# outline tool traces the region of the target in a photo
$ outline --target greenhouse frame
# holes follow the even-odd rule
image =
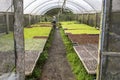
[[[60,8],[60,14],[59,11],[57,17],[61,14],[63,9],[71,11],[76,17],[76,21],[79,21],[81,25],[82,24],[86,24],[94,27],[100,30],[100,32],[98,50],[97,68],[95,73],[96,75],[96,80],[120,80],[120,62],[119,64],[120,58],[120,8],[120,0],[0,0],[0,57],[1,55],[0,63],[1,61],[0,68],[0,80],[25,80],[25,76],[31,74],[32,72],[29,73],[25,72],[25,63],[27,59],[25,59],[25,58],[27,51],[25,48],[25,44],[24,33],[24,27],[27,26],[40,22],[42,17],[43,16],[49,11],[56,8]],[[12,37],[9,39],[3,39],[2,35],[6,35],[4,34],[12,34]],[[16,79],[10,79],[11,74]],[[37,59],[41,55],[39,54],[38,54]],[[5,45],[9,46],[7,49]],[[11,59],[15,59],[12,62]],[[31,68],[33,70],[35,66]],[[5,62],[5,61],[9,61],[10,62]],[[38,53],[42,52],[38,51]],[[5,38],[9,36],[4,37]],[[10,53],[7,52],[12,52]],[[6,67],[7,69],[4,68]]]

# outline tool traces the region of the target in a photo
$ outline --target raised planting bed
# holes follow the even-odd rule
[[[32,72],[35,66],[38,59],[38,58],[43,50],[47,40],[51,31],[51,27],[34,27],[30,28],[24,28],[25,45],[25,73],[26,75],[30,75]],[[11,34],[6,34],[2,35],[2,37],[0,36],[1,37],[0,40],[0,57],[1,55],[0,61],[1,65],[0,66],[0,75],[4,74],[5,73],[11,72],[15,66],[15,61],[14,48],[14,44],[13,33],[9,33]]]
[[[62,26],[65,31],[65,33],[79,34],[99,34],[100,32],[100,31],[93,27],[83,24],[77,24],[74,22],[65,22],[67,23],[63,22],[62,21]]]
[[[96,45],[94,44],[95,45],[91,44],[88,44],[84,45],[74,46],[74,49],[82,62],[85,68],[89,74],[96,74],[97,65],[98,55],[98,51],[97,53],[98,49],[96,48],[97,44]]]
[[[65,34],[66,33],[79,34],[99,34],[99,31],[97,30],[92,30],[80,29],[69,29],[71,30],[67,29],[69,30],[65,30]]]
[[[4,73],[8,73],[12,71],[13,71],[13,70],[15,66],[15,58],[14,51],[10,50],[11,51],[0,51],[0,76],[4,74]]]
[[[91,44],[98,44],[99,40],[99,35],[97,34],[69,34],[71,33],[67,34],[69,38],[73,43],[84,44],[90,43]]]
[[[52,24],[50,22],[46,23],[44,22],[40,22],[42,23],[39,23],[31,25],[33,27],[52,27]]]
[[[100,31],[93,27],[83,24],[75,24],[75,22],[64,22],[61,24],[63,24],[62,26],[66,34],[73,44],[74,49],[82,62],[86,70],[89,74],[96,74],[97,63],[98,57],[98,49],[99,35]]]
[[[35,36],[32,38],[37,39],[47,39],[49,37],[47,36]]]

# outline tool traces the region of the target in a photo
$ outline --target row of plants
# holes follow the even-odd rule
[[[65,33],[80,34],[99,34],[101,32],[98,30],[94,27],[92,27],[88,25],[84,24],[80,24],[74,21],[70,22],[69,21],[67,22],[61,22],[62,26],[65,30]]]
[[[95,75],[91,75],[87,73],[82,63],[74,50],[73,47],[72,43],[69,39],[65,34],[63,29],[61,27],[60,31],[64,44],[66,49],[67,57],[68,60],[71,66],[71,68],[74,74],[75,74],[76,80],[94,80],[96,76]]]
[[[28,76],[27,75],[25,80],[39,80],[40,77],[42,73],[42,69],[45,63],[48,58],[48,50],[50,47],[53,37],[52,34],[53,36],[54,30],[51,30],[51,32],[47,41],[45,45],[44,49],[39,58],[34,69],[32,74]]]
[[[49,27],[45,26],[47,27],[43,26],[45,27],[41,26],[37,27],[36,25],[40,25],[40,23],[36,24],[34,24],[34,27],[28,28],[25,27],[24,29],[24,33],[25,45],[25,50],[31,50],[31,48],[35,43],[37,48],[43,48],[41,47],[45,45],[43,43],[47,42],[46,41],[46,39],[33,39],[34,36],[44,36],[48,37],[51,30],[51,27]],[[0,39],[0,43],[2,44],[0,47],[0,51],[5,51],[14,50],[14,45],[13,32],[8,33],[10,34],[3,34]]]

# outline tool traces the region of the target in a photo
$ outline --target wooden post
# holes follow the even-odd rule
[[[6,34],[9,34],[9,13],[7,11],[6,16]]]
[[[14,21],[15,19],[14,24],[14,39],[15,45],[16,59],[16,72],[19,76],[19,79],[17,80],[25,80],[25,60],[24,45],[24,34],[23,36],[24,32],[23,25],[24,27],[23,22],[23,18],[24,20],[23,13],[23,0],[13,0],[14,2],[13,1],[14,7]]]
[[[106,80],[105,76],[107,64],[107,57],[103,57],[103,52],[104,52],[108,51],[109,37],[109,28],[111,25],[110,26],[111,22],[111,19],[110,21],[111,17],[111,15],[110,17],[111,13],[112,5],[111,7],[112,3],[112,0],[103,0],[103,8],[102,13],[101,24],[100,33],[101,31],[100,35],[99,50],[99,54],[98,59],[99,57],[98,64],[97,79],[98,80]]]

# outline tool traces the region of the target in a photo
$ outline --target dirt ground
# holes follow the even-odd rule
[[[69,34],[71,33],[67,34],[70,40],[71,38],[72,42],[75,42],[73,43],[78,42],[80,44],[89,44],[87,43],[92,44],[98,44],[99,40],[99,35],[97,34]]]
[[[66,58],[66,52],[65,47],[62,41],[59,30],[55,30],[55,32],[53,36],[54,36],[53,39],[51,47],[48,52],[49,52],[48,55],[49,53],[48,61],[47,59],[45,66],[44,64],[42,75],[40,79],[41,80],[76,80],[75,77],[72,72],[69,64]]]

